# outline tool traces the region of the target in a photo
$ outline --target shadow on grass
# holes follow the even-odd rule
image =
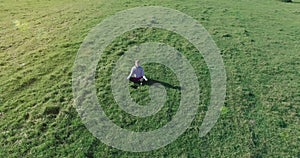
[[[167,88],[181,90],[181,87],[179,86],[175,86],[170,84],[166,82],[161,81],[152,79],[148,79],[148,81],[144,81],[142,82],[142,86],[146,85],[150,86],[156,84],[160,84]],[[140,84],[139,80],[138,82],[133,82],[136,84],[132,85],[130,86],[135,89],[138,88],[138,87]]]
[[[143,83],[146,85],[149,85],[150,86],[157,83],[158,84],[160,84],[167,88],[176,89],[180,90],[182,88],[179,86],[175,86],[165,82],[157,80],[152,79],[148,79],[148,81]]]

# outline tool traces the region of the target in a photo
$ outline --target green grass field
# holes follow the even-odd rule
[[[296,0],[292,3],[285,3],[278,0],[235,0],[188,0],[184,1],[176,0],[109,0],[67,0],[63,1],[55,0],[42,1],[38,0],[0,0],[0,138],[0,157],[258,157],[300,157],[300,1]],[[73,66],[78,49],[89,31],[104,19],[119,11],[138,6],[162,6],[176,9],[198,20],[208,31],[220,49],[225,66],[227,78],[227,90],[225,104],[222,109],[220,118],[213,128],[205,137],[199,138],[198,132],[209,103],[210,85],[210,75],[203,58],[188,41],[176,34],[161,29],[139,29],[128,32],[118,38],[105,50],[103,58],[99,62],[96,77],[97,93],[99,101],[102,105],[108,117],[121,127],[135,131],[147,131],[160,128],[172,119],[178,108],[180,97],[180,91],[175,88],[166,88],[168,96],[164,107],[155,115],[145,118],[138,118],[128,114],[120,109],[114,100],[110,88],[110,76],[114,64],[127,49],[135,45],[152,41],[166,43],[174,47],[185,55],[195,69],[201,91],[198,113],[191,125],[177,140],[162,148],[147,152],[125,152],[106,145],[92,135],[83,124],[74,106],[74,100],[72,92],[72,76]],[[159,64],[145,64],[144,68],[147,76],[175,86],[180,84],[171,70]],[[130,93],[135,101],[143,105],[149,101],[148,86],[144,86],[137,89],[131,89]]]

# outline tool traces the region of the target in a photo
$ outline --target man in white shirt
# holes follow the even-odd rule
[[[147,81],[148,79],[145,77],[143,68],[140,66],[139,61],[140,60],[136,60],[135,62],[135,66],[133,66],[129,75],[127,78],[129,80],[133,82],[137,82],[139,81],[142,86],[142,84],[143,80]]]

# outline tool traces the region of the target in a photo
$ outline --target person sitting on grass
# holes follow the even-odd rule
[[[140,82],[141,85],[144,84],[142,83],[144,79],[146,81],[149,80],[145,77],[143,68],[140,66],[139,61],[140,60],[136,60],[135,63],[135,65],[133,66],[129,75],[127,78],[129,80],[135,83]]]

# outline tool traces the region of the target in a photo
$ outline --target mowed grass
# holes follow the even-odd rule
[[[60,1],[56,0],[48,1],[36,1],[32,0],[16,1],[1,0],[0,5],[0,119],[0,157],[300,157],[300,73],[300,4],[298,0],[293,3],[285,3],[275,0],[260,1],[256,0],[227,1],[207,0],[194,0],[182,1],[176,0],[156,1],[136,1],[132,0],[116,1],[92,0],[86,1],[72,0]],[[200,22],[208,31],[220,49],[224,62],[227,74],[227,91],[225,104],[222,109],[220,118],[209,134],[202,138],[198,136],[198,130],[209,104],[210,82],[209,72],[202,57],[192,45],[180,36],[164,30],[156,29],[140,29],[128,32],[115,40],[106,50],[98,65],[96,82],[98,99],[109,118],[121,127],[136,131],[148,131],[160,128],[172,119],[179,105],[180,93],[179,89],[167,88],[168,97],[165,105],[158,113],[148,118],[139,118],[131,116],[120,109],[113,99],[110,87],[110,75],[114,65],[121,55],[131,47],[148,41],[164,42],[174,47],[186,56],[196,71],[201,91],[198,113],[188,130],[172,143],[160,149],[148,152],[136,153],[122,151],[106,145],[96,138],[86,129],[74,107],[72,91],[72,68],[78,50],[85,37],[91,29],[107,17],[119,11],[134,7],[151,5],[169,7],[180,11],[191,16]],[[175,75],[168,68],[158,64],[144,64],[144,68],[148,77],[176,86],[180,84]],[[134,100],[143,105],[149,100],[148,92],[149,86],[145,86],[130,90]]]

